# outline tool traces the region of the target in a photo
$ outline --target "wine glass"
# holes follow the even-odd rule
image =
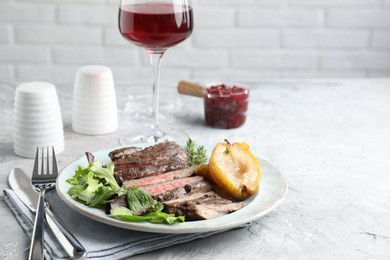
[[[152,125],[134,129],[119,138],[119,142],[123,145],[127,145],[137,143],[148,143],[152,144],[167,141],[177,141],[187,136],[182,132],[175,130],[165,131],[160,129],[159,122],[159,83],[160,65],[163,54],[167,49],[176,45],[188,38],[191,34],[193,29],[193,12],[190,0],[121,0],[120,3],[118,20],[119,30],[123,37],[132,43],[146,49],[151,62],[153,74],[153,120]]]

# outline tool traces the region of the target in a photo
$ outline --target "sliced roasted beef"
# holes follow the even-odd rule
[[[170,171],[188,168],[188,163],[189,157],[185,150],[176,143],[174,142],[164,142],[141,150],[132,152],[119,159],[114,160],[114,175],[118,183],[121,184],[127,180],[142,178],[143,177],[155,175]],[[110,153],[116,154],[117,150]]]
[[[187,208],[188,210],[186,216],[189,220],[205,220],[223,216],[236,211],[240,209],[244,206],[242,202],[235,202],[227,201],[223,203],[208,203],[206,204],[190,202]]]
[[[136,179],[124,181],[123,184],[125,187],[138,186],[142,186],[160,183],[186,177],[189,177],[194,174],[194,169],[193,167],[189,167],[189,168],[173,171],[157,175]]]
[[[200,190],[202,191],[198,191],[190,193],[175,199],[167,200],[169,201],[164,201],[163,204],[168,207],[179,207],[184,203],[188,203],[186,202],[202,199],[211,198],[216,196],[217,194],[213,191],[208,191]]]
[[[159,201],[164,201],[174,199],[189,193],[200,190],[207,191],[212,190],[212,185],[208,182],[203,180],[203,177],[199,176],[192,177],[188,177],[156,184],[148,185],[138,187],[146,191],[155,199]]]
[[[110,152],[109,155],[109,156],[113,162],[114,161],[120,159],[122,159],[135,152],[141,151],[142,149],[143,148],[135,147],[127,147],[119,149]]]
[[[172,213],[176,215],[185,215],[187,220],[202,220],[214,218],[225,215],[238,210],[242,208],[245,205],[241,202],[236,202],[223,198],[219,195],[213,191],[207,192],[198,192],[184,196],[180,198],[164,202],[164,211],[168,213]]]

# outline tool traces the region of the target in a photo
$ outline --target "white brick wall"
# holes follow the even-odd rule
[[[161,76],[163,80],[176,81],[183,79],[206,81],[211,80],[237,81],[282,78],[364,77],[390,77],[390,0],[193,0],[195,16],[195,27],[192,36],[184,43],[167,51],[164,57]],[[122,82],[137,81],[150,78],[151,74],[149,62],[145,51],[125,41],[121,36],[117,28],[118,0],[0,0],[0,80],[20,80],[24,81],[45,80],[56,82],[73,82],[76,70],[80,66],[90,64],[101,64],[109,66],[113,69],[115,80]]]
[[[390,32],[380,31],[376,31],[378,32],[374,32],[372,40],[372,45],[374,48],[381,49],[390,49]]]

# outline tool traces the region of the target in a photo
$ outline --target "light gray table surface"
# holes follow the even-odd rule
[[[180,128],[200,144],[212,145],[225,139],[248,142],[255,155],[269,161],[279,168],[287,180],[289,187],[287,196],[281,205],[269,214],[255,221],[250,228],[241,229],[137,256],[132,259],[377,259],[390,259],[390,79],[330,80],[299,80],[263,81],[247,83],[251,89],[248,119],[243,127],[233,130],[217,130],[204,125],[203,104],[201,99],[177,94],[175,83],[161,84],[161,124]],[[86,151],[94,151],[118,145],[118,136],[126,130],[140,123],[147,123],[151,115],[151,87],[145,82],[141,83],[117,84],[116,88],[118,100],[119,128],[115,133],[98,136],[80,135],[71,130],[72,83],[56,85],[60,101],[65,131],[65,151],[58,155],[59,169],[81,156]],[[0,87],[0,190],[7,188],[7,175],[13,167],[20,167],[30,174],[34,160],[19,157],[13,153],[12,127],[14,94],[17,83],[1,82]],[[29,248],[29,240],[5,205],[0,203],[0,259],[25,259]]]

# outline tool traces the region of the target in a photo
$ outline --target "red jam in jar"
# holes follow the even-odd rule
[[[205,112],[205,119],[207,124],[213,127],[217,128],[228,129],[237,128],[241,126],[245,123],[248,106],[249,90],[243,87],[237,86],[230,87],[224,84],[216,85],[210,87],[205,90],[204,102]]]

